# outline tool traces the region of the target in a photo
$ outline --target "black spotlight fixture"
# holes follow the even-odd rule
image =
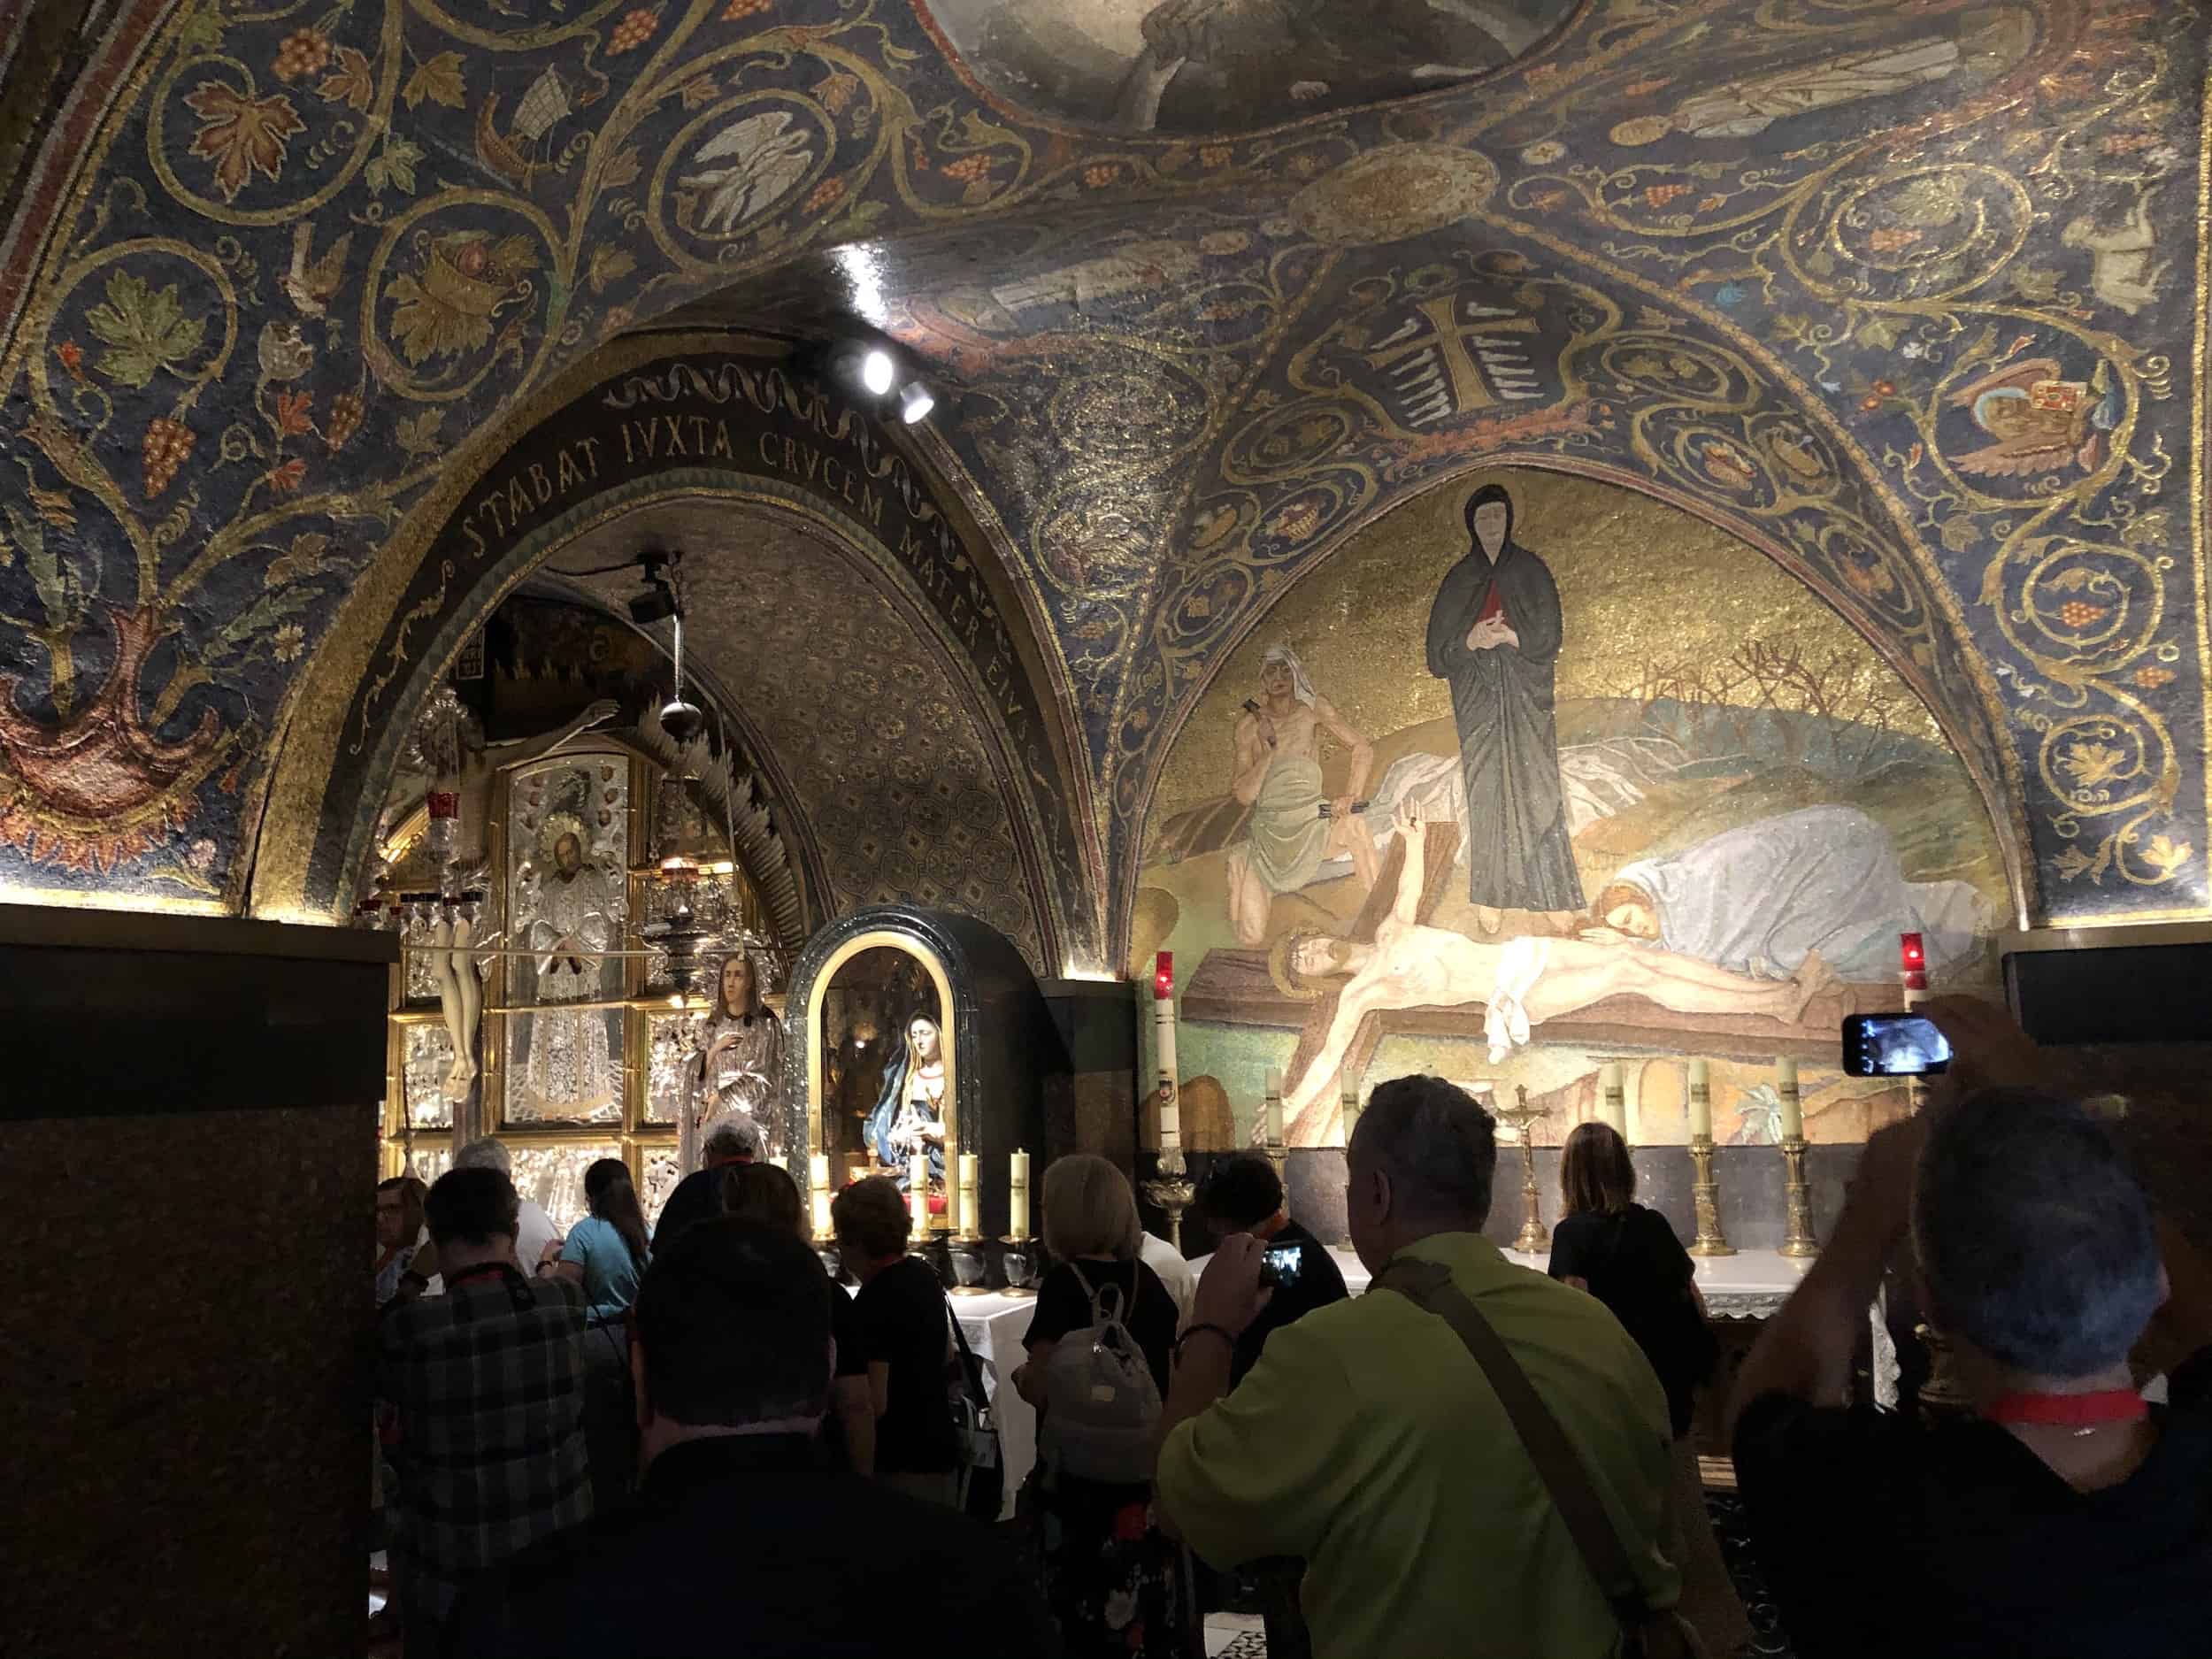
[[[909,354],[895,343],[879,337],[858,336],[834,341],[823,347],[795,356],[794,370],[816,375],[885,419],[895,414],[903,424],[913,425],[926,418],[936,405],[935,394],[918,375]]]
[[[644,590],[629,601],[627,608],[632,620],[641,627],[680,617],[680,604],[676,587],[681,557],[680,552],[648,549],[638,555],[635,563],[643,573]]]

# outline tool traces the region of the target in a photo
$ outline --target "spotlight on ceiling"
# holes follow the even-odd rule
[[[657,549],[642,550],[634,562],[642,573],[642,590],[629,600],[627,607],[633,621],[641,627],[679,616],[680,608],[673,583],[673,573],[680,555]]]
[[[913,425],[926,419],[934,407],[935,397],[921,381],[910,381],[900,393],[900,413],[904,424]]]
[[[863,386],[872,396],[883,396],[891,392],[895,376],[895,365],[890,354],[882,349],[877,348],[867,350],[861,359],[860,376]]]

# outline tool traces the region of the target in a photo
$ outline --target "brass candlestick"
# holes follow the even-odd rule
[[[1699,1134],[1691,1140],[1690,1149],[1695,1173],[1693,1192],[1697,1235],[1689,1253],[1701,1256],[1726,1256],[1737,1253],[1725,1237],[1718,1209],[1717,1188],[1713,1178],[1714,1141],[1709,1134]]]
[[[1811,1257],[1819,1255],[1819,1248],[1813,1230],[1809,1187],[1805,1179],[1804,1166],[1808,1143],[1801,1136],[1782,1140],[1780,1144],[1786,1168],[1786,1238],[1778,1253],[1785,1257]]]
[[[1548,1114],[1529,1107],[1525,1086],[1516,1086],[1516,1107],[1511,1109],[1494,1107],[1491,1110],[1495,1120],[1516,1129],[1521,1144],[1525,1174],[1525,1221],[1511,1247],[1517,1252],[1532,1255],[1548,1252],[1551,1237],[1540,1220],[1540,1194],[1534,1171],[1532,1125]]]
[[[1179,1143],[1164,1146],[1156,1155],[1157,1164],[1156,1175],[1143,1183],[1142,1192],[1148,1201],[1168,1214],[1170,1227],[1168,1240],[1179,1251],[1183,1247],[1181,1228],[1183,1214],[1195,1198],[1195,1187],[1188,1177]]]

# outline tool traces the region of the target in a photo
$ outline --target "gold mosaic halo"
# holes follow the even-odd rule
[[[1310,930],[1294,930],[1278,939],[1268,952],[1267,967],[1270,979],[1284,995],[1294,1001],[1307,1002],[1317,1001],[1322,993],[1318,987],[1308,984],[1298,976],[1293,964],[1298,948],[1310,939],[1329,937]]]
[[[580,850],[588,864],[593,849],[591,840],[586,833],[580,818],[573,813],[563,811],[550,814],[541,826],[537,840],[539,854],[550,864],[560,840],[565,834],[573,833],[577,838]]]

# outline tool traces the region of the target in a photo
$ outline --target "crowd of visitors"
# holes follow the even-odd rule
[[[807,1240],[790,1176],[726,1139],[650,1240],[626,1169],[607,1159],[587,1172],[589,1214],[563,1239],[533,1225],[497,1141],[476,1142],[429,1191],[402,1177],[377,1189],[380,1437],[391,1470],[393,1577],[409,1657],[657,1654],[1188,1655],[1208,1588],[1239,1569],[1260,1594],[1272,1658],[1734,1653],[1749,1632],[1705,1522],[1687,1436],[1716,1354],[1689,1260],[1663,1217],[1635,1202],[1635,1170],[1617,1133],[1590,1123],[1569,1138],[1550,1274],[1521,1269],[1483,1238],[1497,1162],[1493,1119],[1455,1085],[1417,1075],[1377,1086],[1348,1148],[1349,1234],[1372,1286],[1355,1298],[1262,1157],[1221,1159],[1199,1205],[1217,1244],[1187,1310],[1150,1262],[1129,1180],[1102,1157],[1057,1159],[1041,1183],[1048,1271],[1010,1385],[1039,1411],[1038,1455],[1009,1539],[962,1515],[964,1345],[937,1271],[909,1248],[910,1208],[889,1179],[856,1181],[832,1207],[842,1288]],[[2155,1659],[2202,1653],[2212,1615],[2212,1262],[2154,1210],[2106,1121],[2055,1087],[2064,1072],[1991,1010],[1932,1003],[1958,1058],[1930,1108],[1870,1140],[1826,1248],[1740,1368],[1728,1417],[1753,1541],[1799,1655]],[[1900,1265],[1970,1409],[1936,1418],[1853,1402],[1853,1357],[1885,1273]]]
[[[791,1229],[748,1217],[725,1217],[693,1225],[657,1255],[638,1295],[633,1349],[643,1481],[634,1502],[520,1552],[476,1585],[455,1614],[445,1653],[460,1659],[541,1659],[554,1654],[700,1659],[733,1654],[910,1655],[939,1633],[951,1649],[992,1659],[1026,1659],[1049,1651],[1049,1632],[1013,1557],[983,1528],[881,1480],[820,1466],[812,1437],[831,1407],[833,1336],[823,1267]]]

